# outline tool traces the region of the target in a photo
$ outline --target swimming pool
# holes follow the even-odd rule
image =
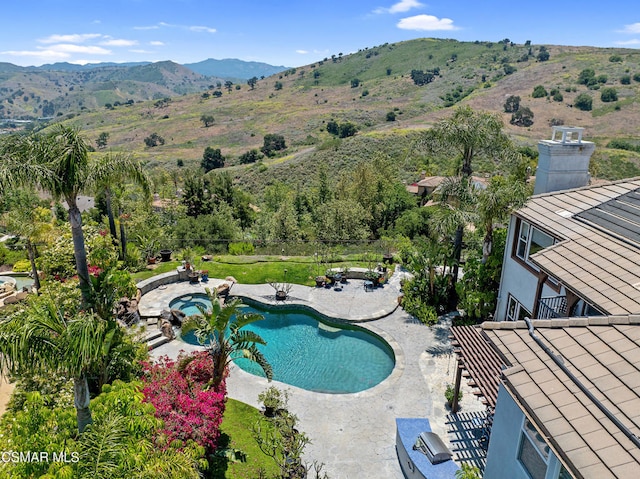
[[[311,391],[331,393],[353,393],[368,389],[382,382],[392,371],[395,365],[395,358],[391,347],[378,336],[359,326],[329,323],[306,311],[293,307],[285,309],[269,309],[258,304],[242,307],[245,312],[257,312],[266,318],[244,328],[255,332],[268,342],[266,346],[258,346],[272,367],[275,380]],[[208,306],[208,299],[205,295],[196,294],[175,298],[170,307],[182,310],[188,315],[200,313],[196,304]],[[234,361],[240,368],[254,375],[265,376],[260,367],[251,361],[242,358]],[[181,339],[192,344],[198,344],[192,332]]]

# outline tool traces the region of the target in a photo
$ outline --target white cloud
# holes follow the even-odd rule
[[[144,54],[152,54],[156,52],[154,52],[141,49],[130,49],[132,50],[128,50],[133,53]]]
[[[310,53],[307,50],[299,49],[294,51],[296,52],[296,53],[304,55]]]
[[[82,43],[88,40],[101,37],[103,36],[100,34],[71,34],[61,35],[55,34],[48,37],[39,40],[40,43],[48,44],[59,43]]]
[[[640,39],[632,39],[630,40],[624,41],[620,41],[614,42],[615,44],[623,46],[636,45],[640,45]]]
[[[164,46],[165,44],[164,42],[160,41],[152,41],[148,43],[153,46]]]
[[[67,53],[62,52],[53,50],[39,50],[35,51],[4,51],[0,52],[0,54],[14,56],[18,57],[22,56],[27,57],[36,57],[44,59],[61,59],[68,58],[70,55]]]
[[[216,29],[204,26],[190,26],[187,28],[191,31],[197,32],[216,33]]]
[[[71,44],[59,44],[50,46],[50,50],[59,52],[68,53],[79,53],[99,55],[105,55],[113,53],[109,50],[98,46],[86,46]]]
[[[397,25],[398,28],[408,30],[428,31],[447,30],[456,30],[459,28],[453,25],[453,20],[446,18],[440,19],[431,15],[422,14],[401,19]]]
[[[100,42],[100,45],[107,46],[121,47],[132,46],[136,45],[139,43],[135,40],[117,39],[110,39]]]
[[[375,9],[373,13],[380,14],[390,13],[390,14],[407,12],[412,9],[417,8],[424,6],[424,5],[416,0],[402,0],[388,8],[380,7]]]
[[[134,26],[133,29],[136,30],[155,30],[160,28],[160,26],[156,25],[152,25],[154,26]]]
[[[632,24],[624,25],[624,29],[620,31],[621,33],[638,34],[640,33],[640,22],[637,23]]]

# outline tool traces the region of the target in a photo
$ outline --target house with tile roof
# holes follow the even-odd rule
[[[539,142],[540,161],[536,177],[536,192],[524,207],[513,213],[510,220],[495,318],[499,321],[521,320],[526,317],[544,319],[563,317],[632,314],[640,313],[640,178],[624,180],[595,186],[580,185],[588,180],[588,164],[594,145],[581,139],[555,139],[556,130],[552,139]],[[561,133],[566,134],[562,127],[556,127]]]
[[[473,328],[478,338],[501,358],[500,376],[484,474],[484,479],[557,479],[580,478],[590,479],[631,478],[640,471],[640,315],[628,315],[544,320],[505,322],[484,322],[480,328]],[[483,348],[467,342],[463,347],[469,357]]]

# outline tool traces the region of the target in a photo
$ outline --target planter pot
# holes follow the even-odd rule
[[[287,296],[287,294],[285,291],[279,290],[281,291],[276,291],[276,296],[275,294],[276,300],[286,300]]]
[[[166,249],[162,249],[164,250],[160,250],[161,260],[163,262],[167,262],[171,260],[171,258],[172,250]]]
[[[147,260],[148,264],[153,265],[151,264],[156,264],[156,258],[154,257],[148,257]]]
[[[315,278],[316,286],[317,287],[322,287],[324,286],[327,279],[323,276],[319,276]]]

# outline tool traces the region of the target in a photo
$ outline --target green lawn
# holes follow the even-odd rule
[[[222,447],[227,447],[241,450],[246,456],[246,462],[228,462],[220,458],[211,477],[215,479],[249,479],[261,477],[274,478],[278,476],[278,469],[273,459],[265,455],[259,448],[252,434],[252,427],[262,416],[258,410],[244,403],[231,399],[227,399],[226,408],[221,428],[222,433],[220,441]],[[264,475],[260,477],[259,470],[264,469]]]
[[[315,262],[313,257],[294,257],[283,260],[275,256],[216,256],[213,261],[196,263],[196,268],[209,270],[209,278],[224,278],[232,275],[238,282],[246,284],[262,284],[274,281],[313,286],[315,276],[324,274],[326,266],[322,265],[318,266]],[[181,263],[178,262],[159,263],[158,268],[143,271],[133,274],[134,280],[146,279],[158,274],[173,270]],[[361,261],[345,261],[330,264],[334,267],[367,267],[368,265]]]

